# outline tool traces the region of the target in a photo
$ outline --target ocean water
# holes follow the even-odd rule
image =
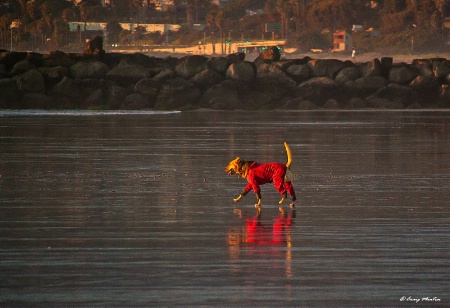
[[[274,307],[384,307],[449,306],[450,178],[450,111],[372,111],[264,112],[232,111],[159,112],[149,111],[130,111],[0,111],[0,307],[174,307]],[[223,169],[234,157],[261,162],[287,161],[283,141],[290,145],[293,155],[294,185],[298,199],[294,211],[286,203],[279,208],[279,195],[270,183],[262,187],[263,202],[261,212],[254,209],[255,197],[251,192],[239,203],[232,202],[246,184],[244,179],[227,176]]]

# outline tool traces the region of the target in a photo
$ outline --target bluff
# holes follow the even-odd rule
[[[179,58],[158,58],[142,54],[96,53],[73,54],[55,51],[46,54],[0,51],[0,109],[134,109],[183,110],[206,108],[230,110],[237,109],[266,110],[283,108],[296,110],[309,109],[416,108],[450,108],[450,60],[442,58],[417,59],[409,63],[394,63],[392,58],[387,57],[362,63],[332,59],[316,59],[308,58],[282,60],[277,48],[268,48],[254,62],[245,61],[245,54],[233,54],[223,57],[211,57],[192,55]]]

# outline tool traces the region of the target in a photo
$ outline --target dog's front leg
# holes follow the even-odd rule
[[[261,205],[261,195],[259,191],[257,192],[256,193],[257,203],[255,205],[256,208],[259,208]]]
[[[234,202],[239,202],[249,191],[244,189],[238,197],[233,199]]]

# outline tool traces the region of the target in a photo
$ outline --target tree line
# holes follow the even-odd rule
[[[181,24],[180,31],[170,34],[175,42],[181,44],[190,44],[206,38],[210,40],[246,40],[267,39],[273,37],[286,39],[290,45],[306,49],[314,47],[325,47],[330,44],[329,36],[323,33],[332,33],[337,30],[350,30],[353,25],[362,25],[363,29],[375,29],[393,40],[396,36],[400,42],[406,37],[397,35],[401,33],[416,36],[417,44],[429,45],[429,38],[440,39],[440,44],[447,40],[447,33],[444,24],[445,17],[450,15],[450,0],[229,0],[219,7],[211,0],[173,0],[171,5],[164,10],[157,10],[155,0],[110,0],[109,5],[103,6],[100,0],[83,0],[79,2],[58,0],[0,0],[0,46],[6,47],[13,43],[17,44],[21,42],[29,48],[50,44],[52,48],[62,48],[66,45],[83,43],[82,26],[77,33],[69,32],[68,23],[72,21],[85,22],[107,22],[108,41],[112,43],[125,43],[130,41],[130,36],[134,36],[133,42],[145,39],[156,44],[161,43],[164,39],[160,33],[147,33],[138,27],[134,34],[120,27],[120,23],[158,23]],[[275,30],[268,32],[267,24],[276,25]],[[197,28],[200,23],[205,28]]]

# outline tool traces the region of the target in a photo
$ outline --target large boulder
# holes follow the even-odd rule
[[[392,102],[397,102],[402,104],[402,106],[407,106],[416,102],[417,98],[417,93],[412,89],[410,87],[394,83],[392,83],[385,87],[380,89],[371,97],[375,97],[391,101]]]
[[[156,99],[162,85],[158,82],[148,78],[144,78],[137,82],[134,87],[134,91],[143,95],[147,98],[148,101],[154,102]]]
[[[20,100],[20,94],[17,86],[17,82],[13,79],[7,78],[2,78],[4,79],[0,79],[0,106],[4,107],[5,108],[10,108]]]
[[[240,63],[244,61],[246,56],[245,53],[241,52],[236,52],[238,53],[229,54],[226,58],[226,60],[230,63]]]
[[[328,100],[332,98],[336,99],[340,97],[342,89],[339,86],[335,81],[327,77],[316,77],[304,82],[295,88],[295,93],[296,97],[303,98],[304,100],[308,100],[319,106],[321,106]]]
[[[28,71],[33,69],[37,69],[37,67],[32,63],[26,59],[23,60],[18,62],[13,66],[13,67],[10,73],[11,76],[14,76],[22,74]]]
[[[56,67],[60,66],[65,67],[69,67],[75,64],[77,62],[73,59],[67,54],[61,51],[55,50],[57,51],[52,51],[47,55],[44,56],[43,61],[43,66],[48,67]]]
[[[396,65],[398,66],[393,66],[389,71],[388,77],[388,81],[392,83],[396,83],[400,84],[405,85],[409,83],[415,79],[419,74],[418,70],[408,65]]]
[[[402,103],[395,101],[391,101],[391,100],[374,96],[375,97],[368,98],[368,103],[372,108],[381,109],[404,109],[405,107]]]
[[[241,107],[241,103],[238,90],[236,84],[231,80],[226,80],[211,87],[203,94],[201,98],[201,102],[202,106],[208,107],[213,109],[232,110]]]
[[[46,85],[52,86],[59,82],[65,77],[69,76],[69,71],[68,67],[61,66],[58,66],[54,67],[42,67],[38,68],[39,72],[43,75],[44,79]]]
[[[217,73],[223,76],[224,76],[228,68],[231,63],[227,58],[221,57],[215,57],[207,60],[206,63],[209,68],[213,70]]]
[[[108,80],[102,79],[84,79],[82,80],[76,79],[75,82],[77,86],[80,90],[80,94],[84,97],[91,95],[95,90],[100,89],[103,91],[109,87],[110,86],[114,84],[114,82]]]
[[[339,71],[335,79],[336,82],[342,85],[349,81],[353,81],[359,78],[360,76],[360,71],[358,67],[354,66],[348,66]]]
[[[312,72],[313,76],[318,77],[327,77],[333,79],[335,78],[339,71],[346,67],[348,65],[342,61],[334,59],[315,59],[317,60],[312,60],[307,63],[308,66]]]
[[[144,78],[150,78],[151,76],[149,69],[141,65],[130,63],[125,59],[120,62],[118,66],[113,68],[106,73],[106,79],[114,81],[121,85],[130,85],[134,84],[140,80]]]
[[[255,80],[256,76],[256,68],[254,64],[246,61],[239,63],[234,63],[229,66],[226,72],[226,77],[233,80],[239,84],[240,85],[245,85],[249,84]]]
[[[125,97],[124,101],[121,106],[121,109],[134,110],[138,110],[148,108],[150,107],[148,98],[146,96],[139,93],[133,93]]]
[[[311,76],[311,71],[308,65],[306,64],[295,64],[295,63],[288,66],[285,70],[286,74],[296,81],[299,82],[304,81],[310,78]]]
[[[164,69],[154,76],[151,79],[158,82],[163,82],[169,79],[175,78],[176,76],[175,72],[173,69],[167,68],[168,69]]]
[[[107,87],[106,88],[106,101],[107,105],[111,106],[111,107],[116,109],[120,107],[128,93],[126,88],[121,87],[113,84]]]
[[[44,79],[41,73],[36,69],[31,69],[23,74],[13,77],[17,84],[17,88],[23,93],[45,93],[45,86]]]
[[[281,98],[292,91],[296,86],[296,82],[291,78],[284,73],[279,67],[270,63],[263,63],[258,66],[257,71],[257,75],[255,84],[255,88],[260,92],[264,93],[272,99],[276,100]]]
[[[43,93],[25,93],[23,96],[19,105],[19,108],[28,109],[46,109],[55,108],[55,99],[52,97]]]
[[[447,75],[450,74],[450,60],[444,60],[440,61],[437,61],[433,62],[433,71],[435,76],[441,80],[446,78]]]
[[[360,65],[360,73],[361,77],[383,76],[383,71],[381,63],[379,59],[376,58]]]
[[[213,70],[209,68],[207,68],[193,76],[190,80],[193,83],[199,88],[203,90],[205,90],[216,84],[221,83],[224,79],[224,77]]]
[[[387,80],[381,76],[371,76],[367,77],[362,77],[355,80],[348,81],[343,85],[348,95],[352,97],[365,97],[384,87],[388,84]]]
[[[194,56],[188,56],[181,58],[175,66],[175,71],[176,75],[185,79],[188,79],[207,68],[207,67],[206,63],[207,59],[206,57],[197,55],[192,55]]]
[[[75,81],[71,78],[66,76],[58,83],[51,88],[48,92],[51,96],[58,97],[64,97],[68,98],[72,101],[80,100],[82,96],[79,88]]]
[[[423,76],[417,76],[414,80],[409,83],[409,87],[414,90],[417,94],[417,99],[421,104],[425,105],[429,105],[436,101],[439,96],[439,92],[441,85],[438,78],[433,75],[427,75]]]
[[[70,67],[70,76],[76,79],[103,79],[108,74],[109,68],[105,63],[98,61],[79,61]]]
[[[174,110],[191,105],[191,106],[195,104],[198,100],[201,94],[200,90],[191,83],[182,78],[178,77],[173,79],[168,80],[162,85],[157,97],[156,102],[154,108],[160,110]]]
[[[29,55],[25,52],[16,52],[2,51],[4,52],[0,52],[0,64],[4,64],[7,71],[11,70],[14,65],[18,62],[24,60]]]

